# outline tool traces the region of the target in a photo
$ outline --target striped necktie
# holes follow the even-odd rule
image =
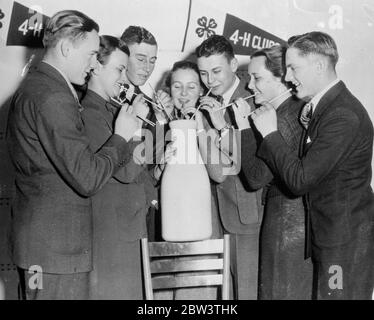
[[[309,123],[312,117],[313,109],[313,103],[309,102],[303,107],[300,118],[300,121],[303,126],[306,130],[308,129]]]

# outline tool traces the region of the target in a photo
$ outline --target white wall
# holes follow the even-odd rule
[[[285,40],[293,35],[315,30],[319,30],[327,32],[333,36],[337,43],[341,58],[338,67],[339,76],[343,79],[351,90],[363,103],[374,121],[374,87],[372,79],[374,72],[374,0],[229,0],[192,0],[194,9],[200,6],[211,8],[212,14],[217,12],[232,14]],[[162,74],[170,68],[175,61],[185,58],[190,52],[181,52],[182,45],[187,19],[189,0],[62,0],[58,1],[50,0],[19,0],[18,2],[29,7],[36,5],[42,8],[44,14],[51,16],[54,12],[64,9],[76,9],[84,12],[96,20],[101,25],[101,34],[110,34],[119,36],[128,25],[142,25],[151,31],[155,36],[159,44],[159,54],[156,68],[149,82],[154,86],[159,80]],[[13,92],[21,79],[20,75],[26,59],[33,52],[21,47],[5,47],[6,24],[0,31],[0,106]],[[13,0],[0,0],[0,8],[5,13],[12,6]],[[249,58],[245,56],[240,56],[241,63],[247,63]],[[143,90],[150,94],[149,86],[144,86]]]

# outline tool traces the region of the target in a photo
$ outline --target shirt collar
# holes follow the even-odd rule
[[[68,86],[76,101],[79,105],[79,99],[76,91],[67,77],[64,72],[63,72],[58,68],[52,64],[44,60],[43,61],[43,62],[49,65],[58,71],[65,80],[68,85]]]
[[[321,91],[313,97],[309,103],[312,103],[312,112],[314,112],[318,104],[322,98],[327,92],[329,90],[334,86],[341,80],[337,78],[328,85]]]
[[[224,100],[223,100],[225,105],[227,105],[230,101],[235,91],[239,85],[240,84],[240,80],[235,74],[235,80],[233,84],[230,88],[230,89],[225,92],[222,96]]]

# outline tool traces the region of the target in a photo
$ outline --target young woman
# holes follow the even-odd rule
[[[310,260],[304,260],[305,233],[305,212],[302,198],[293,196],[283,183],[275,176],[261,159],[255,157],[256,146],[249,146],[247,142],[254,139],[248,139],[249,135],[256,134],[250,129],[242,130],[241,148],[241,160],[242,170],[250,186],[254,189],[264,188],[265,202],[265,209],[260,238],[260,276],[259,299],[312,299],[312,265]],[[256,104],[260,105],[266,101],[271,102],[277,113],[278,119],[278,129],[289,146],[295,150],[299,149],[303,129],[299,121],[299,116],[304,103],[296,98],[288,91],[289,87],[284,81],[284,55],[286,49],[280,46],[273,46],[272,48],[264,49],[258,51],[252,55],[248,68],[248,72],[251,77],[249,87],[256,95],[254,99]],[[237,103],[238,108],[234,108],[237,123],[239,127],[248,127],[249,107],[242,98]]]
[[[171,117],[176,120],[179,119],[188,119],[193,118],[197,123],[197,133],[200,153],[209,173],[210,178],[216,181],[222,176],[222,167],[220,153],[222,152],[215,143],[217,137],[214,135],[215,131],[210,132],[206,132],[207,124],[207,119],[200,110],[205,109],[205,107],[200,105],[200,98],[203,98],[205,87],[201,81],[198,67],[195,63],[185,60],[175,63],[170,73],[165,82],[166,89],[170,94],[174,107],[171,112]],[[159,179],[164,169],[165,164],[174,150],[170,143],[166,150],[165,157],[161,158],[161,163],[155,167],[155,178]],[[229,162],[224,158],[225,165],[230,164],[231,160]],[[200,106],[199,110],[196,109]]]
[[[139,239],[146,235],[146,215],[147,209],[146,188],[152,186],[147,169],[134,156],[129,164],[121,169],[92,199],[93,219],[93,270],[90,277],[91,299],[143,299],[140,246]],[[82,115],[86,131],[90,141],[90,146],[93,151],[99,150],[104,143],[113,133],[113,123],[119,109],[119,105],[110,101],[119,95],[121,85],[126,81],[126,70],[129,54],[128,48],[117,38],[110,36],[102,36],[100,40],[100,48],[97,56],[98,64],[91,74],[88,84],[88,91],[82,103],[83,108]],[[132,106],[125,105],[124,107],[135,108],[136,112],[140,117],[145,118],[149,110],[140,94],[135,100]],[[132,143],[134,148],[140,143],[140,139]]]
[[[165,91],[170,95],[174,106],[165,111],[171,114],[169,118],[176,120],[181,119],[189,119],[196,110],[197,103],[204,90],[200,78],[196,64],[192,62],[184,60],[175,63],[165,82],[166,87]],[[154,177],[159,180],[165,167],[165,165],[170,158],[174,150],[170,142],[167,147],[164,155],[161,159],[160,164],[155,167],[154,173]],[[158,114],[164,117],[163,121],[167,121],[167,119],[160,111]],[[201,114],[199,112],[199,120]]]
[[[204,134],[203,114],[195,109],[199,106],[199,101],[204,92],[204,87],[200,80],[198,68],[194,62],[186,61],[180,61],[175,63],[170,73],[165,82],[166,87],[165,91],[170,94],[174,107],[171,111],[171,117],[176,120],[179,119],[191,119],[195,113],[194,119],[197,123],[198,140],[200,153],[205,162],[207,158],[207,149],[204,142],[207,139],[200,139],[200,135]],[[159,299],[174,299],[178,300],[183,299],[217,299],[217,292],[216,288],[197,288],[195,289],[179,289],[174,292],[167,291],[161,292],[158,296]],[[174,151],[172,142],[167,145],[165,153],[160,162],[155,168],[154,175],[156,179],[161,180],[163,171],[167,162],[169,161]],[[212,196],[212,227],[213,231],[212,238],[218,238],[222,237],[222,231],[219,224],[216,205],[214,198]],[[213,145],[211,153],[218,152],[218,148]]]

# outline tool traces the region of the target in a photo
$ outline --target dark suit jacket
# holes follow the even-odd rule
[[[80,108],[62,75],[54,67],[42,62],[35,71],[31,72],[14,95],[9,116],[7,139],[11,157],[15,167],[16,193],[12,209],[12,245],[14,262],[19,266],[26,269],[33,265],[40,265],[45,273],[63,273],[86,272],[92,268],[91,256],[92,218],[90,196],[97,192],[111,177],[119,169],[130,160],[129,144],[120,136],[114,134],[96,154],[91,151],[80,113]]]
[[[373,239],[374,197],[370,186],[371,180],[371,168],[373,141],[373,127],[367,112],[359,101],[352,95],[343,82],[339,82],[324,95],[315,109],[307,134],[311,140],[303,150],[301,161],[296,153],[291,151],[278,131],[270,134],[264,139],[260,147],[258,155],[264,159],[273,171],[277,172],[293,193],[300,195],[306,194],[311,232],[307,241],[312,243],[312,255],[319,260],[337,260],[352,259],[360,239]]]
[[[150,190],[148,205],[150,205],[150,201],[157,198],[157,193],[147,168],[143,165],[136,164],[132,156],[128,164],[122,167],[97,194],[92,197],[93,201],[93,210],[96,215],[96,221],[95,230],[103,234],[108,238],[110,233],[116,236],[117,241],[114,245],[120,245],[119,240],[128,241],[133,241],[139,239],[146,234],[146,215],[147,209],[145,201],[146,197],[146,190]],[[101,148],[101,147],[113,133],[114,127],[114,121],[119,110],[116,106],[107,102],[93,91],[88,90],[86,95],[82,102],[83,107],[82,116],[86,132],[89,139],[91,149],[95,152]],[[142,140],[131,142],[132,145],[130,149],[141,147]],[[113,229],[111,231],[103,228],[108,225]],[[109,248],[106,250],[113,250]]]
[[[295,198],[277,175],[274,176],[271,170],[262,159],[256,156],[258,146],[254,142],[262,140],[259,133],[251,129],[246,129],[241,132],[241,164],[242,172],[250,187],[256,190],[263,187],[266,187],[266,197],[278,195],[283,195],[291,198]],[[285,100],[277,109],[277,115],[278,129],[281,135],[292,150],[292,151],[299,152],[302,136],[303,128],[299,120],[299,117],[302,107],[306,103],[292,96]]]
[[[258,231],[263,210],[261,202],[261,196],[262,190],[254,191],[245,183],[245,179],[241,170],[238,175],[228,175],[223,182],[215,186],[220,216],[224,229],[230,233],[247,234],[256,234]],[[231,99],[230,103],[240,97],[244,97],[249,95],[246,81],[241,80]],[[225,117],[227,122],[231,124],[235,124],[235,121],[233,111],[228,108]]]
[[[157,120],[153,105],[147,101],[146,103],[149,108],[149,112],[146,118],[156,124],[152,126],[146,123],[143,123],[143,130],[145,146],[145,152],[146,162],[148,166],[149,171],[152,172],[156,164],[160,163],[160,161],[164,153],[167,142],[165,142],[165,138],[169,129],[168,124],[164,125],[159,123]],[[143,93],[140,88],[136,86],[134,93],[138,95],[139,94],[143,94],[145,99],[152,101],[154,100]],[[128,103],[132,104],[137,95],[134,95]],[[154,185],[158,185],[158,181],[154,180]],[[170,140],[170,136],[169,138],[168,143]]]

